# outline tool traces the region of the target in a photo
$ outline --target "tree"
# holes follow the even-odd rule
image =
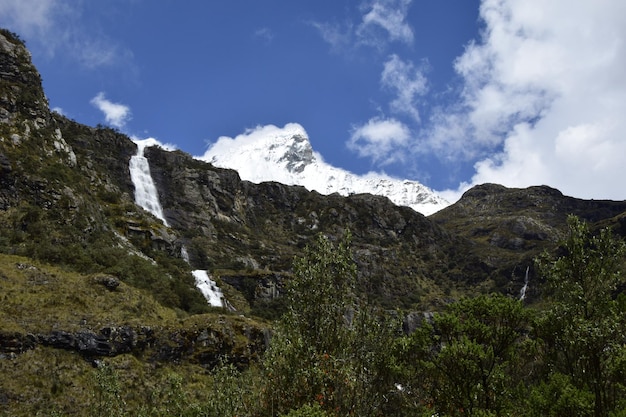
[[[512,407],[518,385],[522,380],[521,369],[525,352],[532,342],[527,337],[532,319],[532,312],[524,307],[521,302],[498,294],[480,296],[472,299],[464,299],[448,306],[445,311],[434,315],[432,325],[426,325],[411,337],[422,341],[430,339],[432,344],[426,350],[422,349],[422,371],[427,377],[422,389],[431,397],[426,399],[435,413],[449,415],[500,415]],[[419,332],[426,332],[426,337]]]
[[[621,273],[624,260],[625,247],[623,241],[612,236],[610,229],[604,229],[594,236],[586,224],[573,215],[568,220],[568,235],[561,245],[561,255],[555,261],[547,254],[537,260],[538,270],[546,278],[548,296],[553,303],[542,321],[541,334],[546,344],[546,359],[551,369],[568,376],[577,390],[589,389],[593,396],[594,416],[605,416],[616,407],[618,399],[625,394],[624,380],[619,378],[619,372],[615,367],[624,354],[626,339],[626,308],[618,296],[618,289],[625,283]]]
[[[306,248],[303,256],[294,261],[294,276],[288,284],[287,295],[287,311],[277,324],[264,360],[267,385],[265,407],[269,415],[285,414],[291,410],[320,409],[329,414],[374,416],[389,414],[385,411],[393,402],[392,393],[397,390],[393,383],[393,355],[388,354],[399,326],[395,321],[378,314],[374,310],[360,301],[355,292],[357,273],[350,249],[350,233],[336,244],[323,235],[319,235],[312,246]]]

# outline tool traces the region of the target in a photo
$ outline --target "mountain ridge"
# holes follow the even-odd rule
[[[398,205],[407,206],[424,215],[430,215],[451,204],[435,192],[417,181],[395,179],[383,174],[370,172],[364,175],[357,175],[326,163],[320,154],[314,151],[304,127],[296,123],[288,123],[282,128],[271,125],[261,127],[234,138],[221,137],[198,158],[223,168],[235,169],[243,179],[256,183],[274,181],[289,185],[300,185],[325,195],[331,194],[336,192],[344,196],[363,193],[385,196]]]

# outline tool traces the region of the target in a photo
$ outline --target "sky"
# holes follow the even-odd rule
[[[371,171],[422,182],[453,202],[472,185],[490,182],[516,187],[546,184],[577,198],[626,200],[626,2],[620,0],[373,0],[0,0],[0,24],[24,38],[43,80],[44,90],[53,109],[83,124],[106,124],[136,138],[152,137],[198,156],[220,137],[244,137],[268,125],[300,124],[307,132],[313,148],[330,164],[361,175]]]

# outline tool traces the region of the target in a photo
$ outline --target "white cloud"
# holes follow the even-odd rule
[[[340,52],[348,49],[352,46],[353,40],[353,27],[351,23],[347,22],[344,24],[340,24],[336,22],[310,22],[311,26],[318,30],[324,41],[330,44],[332,52]]]
[[[412,0],[374,0],[366,3],[361,8],[367,11],[362,17],[362,21],[357,30],[357,34],[362,41],[366,43],[376,45],[381,41],[377,31],[383,29],[391,41],[397,41],[412,45],[414,35],[411,27],[406,21],[408,10]]]
[[[457,195],[469,186],[486,182],[493,182],[516,187],[545,184],[558,188],[566,194],[584,198],[626,199],[622,180],[626,172],[626,77],[623,71],[626,66],[626,3],[621,0],[603,0],[596,2],[573,2],[566,0],[483,0],[480,11],[485,27],[481,41],[469,44],[455,64],[456,71],[463,77],[464,85],[460,105],[455,109],[443,109],[432,121],[433,125],[425,139],[429,146],[446,156],[462,154],[466,156],[485,155],[476,162],[474,177],[457,189]]]
[[[73,45],[72,54],[83,66],[90,69],[119,64],[125,62],[130,64],[129,66],[132,70],[133,54],[129,49],[122,48],[109,39],[101,36],[102,37],[83,39],[75,39]]]
[[[401,150],[410,142],[411,134],[409,128],[401,122],[395,119],[372,118],[365,124],[354,128],[351,137],[347,143],[348,147],[362,157],[368,157],[380,165],[385,165],[402,160],[404,152]]]
[[[100,92],[89,102],[104,113],[106,122],[117,128],[123,128],[128,120],[131,118],[130,108],[128,106],[121,104],[112,102],[108,100],[103,92]]]
[[[258,29],[253,33],[253,37],[261,41],[266,45],[267,45],[271,44],[275,36],[274,32],[269,28],[267,27],[263,27]]]
[[[93,68],[120,64],[124,64],[126,68],[132,67],[132,53],[107,36],[98,32],[94,28],[85,27],[81,22],[82,13],[81,2],[74,2],[67,0],[0,0],[0,26],[6,27],[27,40],[30,49],[50,58],[63,53],[87,68]]]
[[[324,40],[331,45],[332,49],[337,52],[364,45],[382,49],[390,42],[399,42],[411,45],[414,39],[414,33],[407,19],[408,10],[412,0],[366,0],[360,4],[359,9],[361,14],[360,21],[356,22],[349,20],[342,22],[311,22],[312,26],[317,29]]]
[[[14,31],[23,36],[35,36],[45,33],[53,25],[55,18],[55,10],[57,13],[60,7],[57,0],[0,0],[0,13],[2,25],[7,25]]]
[[[427,83],[427,79],[421,70],[416,68],[411,62],[406,62],[394,54],[385,62],[383,71],[381,77],[381,82],[383,86],[391,90],[396,94],[396,98],[391,101],[390,106],[391,110],[396,113],[402,113],[410,115],[415,121],[420,122],[420,114],[417,105],[417,99],[428,91]]]

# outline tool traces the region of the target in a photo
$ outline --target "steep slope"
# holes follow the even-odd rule
[[[143,150],[151,177],[156,183],[164,222],[135,204],[135,188],[131,177],[130,162],[138,153],[138,147],[126,136],[107,128],[90,128],[69,120],[47,108],[39,77],[24,46],[9,33],[3,33],[1,98],[3,121],[0,125],[0,166],[3,170],[0,250],[62,265],[84,273],[109,273],[127,283],[148,290],[163,304],[192,312],[207,311],[207,303],[195,286],[192,270],[208,270],[216,280],[245,271],[260,271],[259,280],[266,271],[288,278],[293,259],[317,233],[323,232],[337,237],[350,228],[353,232],[363,291],[378,302],[391,307],[424,308],[445,302],[440,283],[452,279],[462,287],[481,280],[475,272],[465,278],[458,270],[447,277],[448,265],[473,265],[473,260],[453,260],[462,250],[463,242],[446,233],[420,214],[406,207],[397,207],[386,198],[362,194],[324,196],[301,187],[272,183],[255,184],[242,180],[235,171],[217,168],[181,152],[169,152],[150,145]],[[225,286],[222,291],[236,309],[245,311],[247,302],[235,288]],[[189,264],[183,260],[183,248],[189,253]]]
[[[319,232],[338,237],[348,229],[352,231],[356,260],[358,264],[362,291],[378,302],[390,307],[426,307],[443,303],[444,295],[439,285],[451,281],[468,290],[471,283],[481,282],[479,274],[481,267],[471,258],[457,259],[467,242],[443,231],[427,218],[407,207],[396,206],[384,197],[361,193],[345,197],[335,194],[324,196],[301,187],[272,182],[257,184],[241,180],[235,171],[215,167],[179,151],[172,153],[154,146],[145,150],[155,182],[162,195],[161,201],[167,222],[182,235],[192,266],[217,271],[224,281],[244,270],[260,272],[254,276],[261,282],[271,271],[283,276],[289,273],[293,259]],[[457,271],[450,272],[450,264],[462,264],[469,273],[465,276]]]
[[[282,127],[267,126],[247,136],[234,139],[222,138],[212,145],[200,159],[220,167],[234,169],[238,171],[242,179],[257,183],[268,181],[274,181],[289,185],[300,185],[325,195],[336,193],[346,196],[353,194],[366,193],[388,197],[395,205],[408,206],[425,215],[430,215],[450,204],[429,188],[415,181],[400,180],[375,173],[359,176],[328,164],[313,150],[305,130],[300,125],[292,123]]]
[[[525,277],[526,268],[530,268],[530,279],[536,279],[533,258],[545,250],[551,250],[563,238],[568,215],[573,214],[590,223],[592,228],[611,227],[619,234],[625,236],[626,201],[586,200],[565,196],[558,190],[545,186],[537,186],[524,189],[509,188],[494,184],[484,184],[468,190],[457,203],[433,215],[429,218],[454,235],[466,238],[472,242],[471,253],[493,268],[493,272],[497,286],[507,289],[512,294]],[[538,296],[538,286],[535,281],[529,284],[530,296]]]
[[[226,360],[242,367],[254,360],[265,347],[265,324],[224,312],[189,315],[211,311],[205,300],[195,288],[189,265],[170,254],[176,251],[176,232],[169,229],[134,203],[129,167],[130,158],[137,153],[137,146],[126,136],[107,128],[92,128],[81,125],[49,111],[39,75],[30,62],[28,51],[14,34],[0,29],[0,298],[0,415],[91,415],[100,404],[93,394],[97,373],[106,363],[116,369],[125,386],[132,387],[137,407],[153,396],[155,386],[166,386],[168,375],[182,375],[189,381],[203,379],[203,387],[210,385],[204,370]]]
[[[188,311],[208,310],[202,295],[193,286],[194,280],[187,266],[180,259],[163,257],[158,263],[152,259],[167,250],[173,250],[176,235],[134,203],[134,190],[129,171],[129,161],[137,152],[137,146],[124,135],[107,128],[92,128],[78,124],[50,111],[42,89],[40,77],[30,61],[30,55],[21,42],[11,32],[1,31],[0,36],[0,158],[2,165],[0,197],[0,251],[39,259],[86,273],[104,272],[114,274],[127,283],[150,290],[157,299],[169,307],[181,307]]]

